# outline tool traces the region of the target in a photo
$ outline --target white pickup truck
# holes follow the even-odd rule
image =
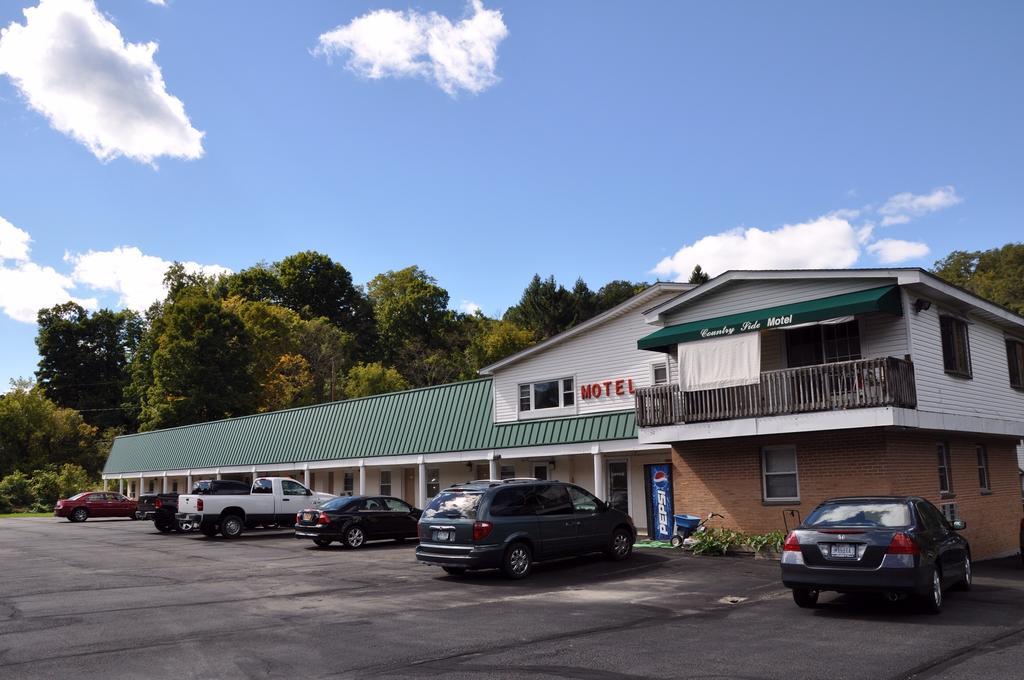
[[[297,513],[306,508],[314,508],[335,497],[329,494],[311,491],[302,484],[290,478],[274,477],[255,478],[250,493],[226,495],[179,495],[176,520],[198,524],[203,534],[211,537],[219,533],[228,538],[240,537],[246,529],[261,527],[270,528],[293,527]]]

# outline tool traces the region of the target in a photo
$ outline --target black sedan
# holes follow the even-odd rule
[[[961,519],[950,523],[932,503],[917,497],[861,497],[829,499],[816,507],[801,524],[786,537],[781,563],[783,585],[792,589],[794,600],[800,607],[814,607],[821,591],[885,593],[893,601],[912,595],[918,597],[928,612],[938,613],[942,608],[944,589],[954,586],[969,590],[973,579],[969,542],[958,534],[966,525]]]
[[[387,496],[354,496],[337,498],[327,502],[318,509],[306,509],[296,514],[295,538],[312,539],[318,547],[327,547],[334,541],[339,541],[348,548],[359,548],[369,540],[386,539],[401,540],[417,537],[417,523],[422,511],[412,507],[400,499]]]

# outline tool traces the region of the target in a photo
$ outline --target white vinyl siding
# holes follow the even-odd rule
[[[634,409],[634,396],[627,391],[622,395],[585,399],[580,399],[580,386],[618,380],[633,380],[634,388],[650,386],[652,378],[651,363],[663,359],[668,362],[671,382],[678,380],[676,361],[672,356],[637,349],[636,341],[659,328],[645,323],[641,312],[676,296],[679,292],[667,292],[602,323],[582,333],[494,372],[493,382],[495,418],[497,422],[516,421],[519,417],[519,385],[568,376],[575,377],[575,403],[571,409],[558,409],[557,416],[571,410],[571,415],[583,415],[618,410]],[[534,418],[544,415],[542,411],[529,412]]]
[[[909,318],[912,352],[918,396],[918,409],[922,411],[1019,421],[1024,420],[1024,392],[1011,387],[1008,380],[1008,369],[1004,332],[968,314],[971,357],[972,379],[957,377],[944,372],[939,316],[945,311],[935,300],[930,309],[915,313],[906,303],[913,302],[905,296],[904,305]]]

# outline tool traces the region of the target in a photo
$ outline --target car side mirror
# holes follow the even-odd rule
[[[953,531],[960,531],[966,529],[966,522],[963,520],[957,519],[959,520],[954,520],[951,524]]]

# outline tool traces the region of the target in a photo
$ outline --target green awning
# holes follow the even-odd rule
[[[681,343],[802,324],[870,312],[885,312],[899,315],[903,312],[898,286],[891,285],[871,289],[719,317],[665,327],[637,341],[638,349],[669,351],[671,346]]]

